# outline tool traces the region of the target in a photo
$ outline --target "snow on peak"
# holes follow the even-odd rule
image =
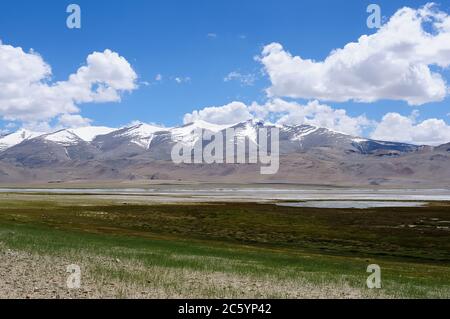
[[[168,129],[161,127],[144,123],[140,123],[131,127],[130,127],[123,132],[120,136],[125,136],[131,138],[131,142],[137,145],[146,149],[150,149],[149,148],[154,137],[156,132],[162,132]]]
[[[70,131],[86,142],[92,142],[97,136],[104,135],[108,134],[116,130],[115,128],[106,127],[102,126],[89,126],[87,127],[82,127],[74,129],[70,129],[69,131]]]
[[[19,144],[26,140],[28,140],[41,135],[45,133],[39,132],[34,132],[23,129],[22,129],[18,131],[2,137],[0,139],[0,151],[2,151]]]
[[[246,121],[242,128],[238,128],[235,133],[237,138],[239,139],[243,139],[247,138],[251,141],[255,143],[257,143],[257,137],[258,133],[256,128],[255,125],[261,124],[259,123],[253,123],[253,121]]]
[[[106,127],[87,126],[89,127],[83,127],[72,129],[66,129],[62,130],[52,133],[46,134],[44,137],[45,140],[68,146],[76,144],[82,141],[90,143],[98,136],[107,134],[112,132],[117,129]]]
[[[308,125],[300,125],[302,126],[291,127],[291,129],[295,130],[295,134],[293,135],[292,140],[302,141],[305,137],[318,131],[320,128],[316,126]]]
[[[159,126],[147,124],[145,123],[140,123],[136,125],[129,128],[128,132],[132,134],[137,134],[141,136],[148,136],[157,132],[163,131],[166,129],[164,128]]]
[[[359,143],[363,143],[368,141],[369,140],[362,138],[356,137],[352,139],[352,141],[359,144]]]
[[[180,128],[192,129],[191,130],[197,129],[201,129],[208,130],[215,133],[225,129],[231,126],[232,125],[223,125],[210,123],[203,120],[197,120],[197,121],[187,124]]]
[[[202,137],[196,135],[196,130],[206,130],[211,132],[216,133],[230,127],[229,125],[220,125],[211,123],[201,120],[194,121],[196,122],[189,123],[183,126],[174,128],[170,130],[172,138],[172,140],[176,142],[180,142],[189,145],[194,145]]]
[[[67,146],[73,145],[78,143],[83,140],[82,139],[70,130],[61,130],[56,132],[48,134],[47,134],[43,136],[44,140],[49,141]]]

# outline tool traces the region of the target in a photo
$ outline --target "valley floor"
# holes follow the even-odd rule
[[[345,208],[339,209],[278,206],[270,202],[184,202],[180,200],[168,204],[144,200],[142,196],[117,196],[78,194],[29,194],[17,192],[0,194],[0,298],[450,298],[450,203],[433,201],[422,207],[367,208],[363,209]],[[370,290],[366,287],[367,267],[370,263],[381,266],[382,288]],[[66,272],[68,265],[78,265],[81,270],[81,285],[79,289],[68,289],[66,281],[70,274]]]

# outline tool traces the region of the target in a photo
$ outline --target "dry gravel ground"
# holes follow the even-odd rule
[[[92,284],[88,281],[83,285],[84,289],[75,290],[67,288],[66,281],[69,274],[65,272],[66,266],[71,264],[62,258],[57,258],[45,256],[39,256],[28,253],[15,251],[8,249],[2,249],[0,253],[0,298],[79,298],[95,296]]]
[[[285,282],[274,282],[267,278],[257,279],[233,274],[155,267],[146,267],[137,262],[115,260],[106,258],[85,256],[81,258],[45,256],[34,255],[26,252],[15,251],[0,247],[0,299],[42,299],[129,298],[264,298],[268,297],[283,298],[364,298],[363,290],[352,288],[344,283],[337,285],[314,285],[305,281]],[[68,289],[66,282],[69,275],[66,271],[66,267],[74,263],[80,264],[82,271],[82,281],[80,289]],[[126,274],[113,279],[107,273],[118,273]]]

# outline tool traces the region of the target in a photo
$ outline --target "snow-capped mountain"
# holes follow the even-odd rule
[[[50,133],[45,133],[23,134],[19,136],[20,138],[11,139],[11,143],[0,154],[4,161],[29,167],[39,167],[75,161],[91,160],[100,155],[99,150],[90,143],[99,135],[115,130],[115,129],[103,127],[83,127],[75,129],[65,129]],[[18,134],[14,132],[13,136]]]
[[[39,132],[35,132],[23,129],[7,135],[0,137],[0,152],[26,141],[35,138],[42,138],[48,141],[64,145],[75,144],[81,141],[92,142],[97,136],[107,134],[116,130],[115,128],[104,127],[100,126],[92,126],[88,127],[82,127],[74,129],[65,129],[50,133]]]
[[[197,121],[192,123],[189,123],[183,126],[174,128],[169,131],[173,141],[176,142],[180,142],[192,145],[196,143],[200,138],[197,133],[201,130],[209,131],[211,133],[216,133],[222,131],[231,126],[232,125],[221,125],[213,124],[206,122],[202,120]]]
[[[309,125],[287,126],[281,126],[280,133],[281,145],[284,140],[284,150],[289,152],[293,149],[300,151],[307,151],[314,148],[331,148],[348,152],[352,152],[364,154],[373,154],[379,151],[396,151],[406,153],[419,150],[419,146],[403,143],[377,141],[358,137],[327,129]]]
[[[173,179],[207,179],[212,176],[234,180],[260,178],[259,169],[253,169],[251,165],[198,165],[176,166],[171,159],[171,152],[175,144],[180,142],[188,146],[192,146],[199,142],[201,132],[220,133],[226,139],[226,129],[233,128],[236,134],[235,144],[245,139],[249,143],[258,143],[258,129],[279,127],[281,161],[280,166],[280,181],[288,180],[322,183],[329,181],[353,179],[367,183],[384,183],[397,176],[401,180],[408,178],[417,182],[429,178],[450,180],[450,146],[432,147],[373,140],[350,135],[310,125],[278,125],[256,120],[250,120],[232,125],[217,125],[200,121],[173,128],[166,128],[148,124],[140,123],[117,129],[105,127],[87,127],[75,129],[66,129],[44,134],[22,130],[0,138],[0,180],[14,180],[19,175],[12,172],[10,167],[16,167],[36,180],[57,179],[67,180],[76,179]],[[8,171],[1,170],[3,164],[8,166]]]
[[[59,144],[64,146],[68,146],[75,145],[83,141],[80,137],[70,130],[63,130],[52,133],[51,133],[40,136],[37,138],[47,141]]]
[[[86,142],[91,142],[98,136],[108,134],[118,129],[114,128],[113,128],[101,126],[89,126],[87,127],[83,127],[74,129],[70,129],[68,130]]]
[[[157,126],[141,123],[134,126],[126,128],[117,132],[116,137],[129,138],[130,142],[135,144],[145,149],[149,149],[152,141],[155,135],[155,133],[160,132],[165,130],[164,128]]]
[[[29,131],[24,129],[15,132],[1,137],[0,138],[0,151],[2,151],[19,144],[26,140],[42,135],[43,133]]]
[[[107,134],[112,132],[117,129],[107,127],[97,126],[91,126],[89,127],[84,127],[73,129],[65,129],[55,132],[38,136],[39,137],[51,142],[58,143],[62,145],[72,145],[80,143],[82,141],[87,142],[91,142],[98,136]]]
[[[212,134],[222,132],[224,137],[226,128],[231,128],[235,130],[237,139],[248,138],[252,143],[257,143],[258,129],[275,127],[275,125],[261,121],[251,120],[233,125],[218,125],[205,122],[201,120],[178,127],[168,128],[141,123],[118,129],[106,127],[85,127],[74,129],[66,129],[44,134],[22,130],[4,137],[0,138],[0,151],[4,151],[10,148],[17,146],[26,141],[37,139],[67,147],[85,143],[90,144],[103,152],[119,151],[118,154],[129,153],[140,153],[146,151],[150,151],[162,143],[172,144],[181,142],[188,145],[194,145],[200,138],[199,133],[206,131]],[[377,141],[348,135],[323,128],[307,125],[276,125],[280,130],[280,144],[282,153],[289,153],[308,150],[312,148],[333,148],[365,154],[369,154],[382,150],[392,150],[400,152],[409,152],[417,150],[419,147],[411,144]]]
[[[118,129],[107,134],[97,136],[91,143],[95,147],[101,152],[103,158],[112,159],[120,158],[124,159],[144,153],[150,150],[152,145],[159,134],[167,131],[167,129],[162,127],[143,123],[139,123],[131,126]]]

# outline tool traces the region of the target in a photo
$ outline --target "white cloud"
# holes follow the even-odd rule
[[[387,113],[380,122],[368,119],[365,115],[351,116],[343,109],[337,109],[316,101],[311,101],[305,104],[275,98],[263,104],[253,102],[250,106],[238,101],[222,106],[209,107],[186,114],[183,119],[185,124],[199,120],[221,125],[234,124],[251,119],[262,119],[273,123],[291,125],[300,125],[304,124],[322,127],[354,136],[368,136],[373,139],[396,142],[401,142],[422,145],[440,145],[450,142],[450,126],[444,120],[432,118],[421,122],[417,120],[420,114],[416,109],[408,116],[404,116],[397,113]]]
[[[57,82],[56,87],[61,89],[62,92],[72,97],[74,101],[79,103],[94,102],[117,102],[121,100],[120,93],[126,91],[131,91],[137,88],[136,81],[138,77],[126,59],[120,56],[116,53],[106,49],[103,53],[95,52],[88,56],[87,61],[87,65],[78,69],[77,73],[71,75],[68,81],[64,82]]]
[[[17,123],[11,122],[10,122],[6,124],[5,127],[7,129],[13,129],[17,127]]]
[[[34,132],[48,133],[60,129],[59,127],[55,128],[50,125],[49,122],[45,121],[30,121],[23,123],[22,128],[23,129]]]
[[[85,127],[90,125],[92,121],[91,119],[85,118],[77,114],[64,114],[58,117],[58,125],[64,128],[72,128]]]
[[[155,81],[162,81],[163,77],[162,74],[157,74],[155,77]]]
[[[450,126],[443,120],[434,118],[425,120],[421,122],[416,122],[417,113],[413,113],[411,116],[407,117],[397,113],[388,113],[383,118],[371,135],[371,138],[375,139],[411,143],[415,144],[436,145],[444,144],[450,142]]]
[[[240,102],[233,102],[226,105],[217,107],[207,107],[203,109],[198,111],[196,110],[191,113],[185,114],[184,119],[185,124],[193,122],[199,120],[203,120],[211,123],[223,125],[229,124],[233,124],[241,122],[253,118],[253,116],[245,104]]]
[[[304,105],[294,102],[290,102],[280,99],[272,99],[262,106],[254,103],[250,106],[250,109],[256,117],[261,118],[270,119],[274,121],[278,124],[297,125],[305,124],[328,128],[329,129],[351,135],[360,136],[364,128],[373,124],[364,115],[355,117],[349,116],[345,109],[335,109],[327,105],[319,103],[318,101],[311,101]]]
[[[224,78],[224,80],[225,82],[236,81],[240,82],[243,86],[252,86],[256,80],[256,76],[253,74],[243,74],[239,72],[235,71],[231,72]]]
[[[405,7],[397,11],[386,24],[374,34],[361,36],[357,42],[347,44],[344,48],[335,50],[323,61],[316,61],[292,55],[278,43],[273,43],[265,47],[259,59],[270,77],[272,85],[268,90],[269,96],[282,96],[295,98],[316,99],[327,101],[347,101],[372,102],[384,99],[405,101],[411,105],[419,105],[430,102],[443,100],[449,92],[447,84],[439,71],[450,65],[450,17],[445,13],[437,10],[434,5],[429,4],[417,10]]]
[[[201,110],[186,114],[184,117],[184,124],[198,120],[202,120],[216,124],[233,124],[255,118],[259,119],[263,119],[280,124],[298,125],[305,124],[322,127],[352,135],[360,135],[364,127],[369,126],[372,124],[365,116],[353,117],[347,115],[346,111],[342,109],[334,109],[329,106],[321,104],[317,101],[313,101],[303,105],[294,102],[290,102],[279,99],[274,99],[262,105],[255,103],[248,106],[241,102],[233,102],[224,106],[214,107],[208,107]]]
[[[102,52],[94,52],[88,56],[86,64],[78,69],[76,73],[70,75],[67,81],[51,82],[52,68],[45,62],[41,56],[33,51],[26,52],[21,48],[0,43],[0,117],[5,120],[26,122],[28,126],[45,126],[48,121],[62,114],[76,114],[80,112],[78,105],[84,103],[119,102],[123,92],[131,91],[137,88],[136,82],[137,76],[127,60],[116,53],[109,50]]]
[[[219,36],[215,33],[208,33],[207,36],[209,39],[215,39]]]

